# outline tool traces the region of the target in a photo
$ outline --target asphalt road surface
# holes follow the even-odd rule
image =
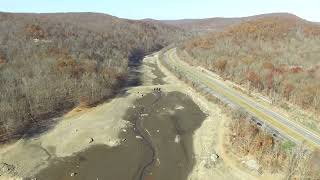
[[[275,130],[297,142],[305,142],[312,147],[320,147],[320,136],[304,127],[290,120],[284,116],[278,113],[274,112],[267,107],[258,102],[254,99],[229,86],[222,80],[214,76],[207,73],[203,72],[199,69],[182,62],[179,58],[176,53],[176,49],[175,48],[168,50],[165,54],[164,59],[170,66],[175,68],[182,72],[190,78],[198,82],[208,88],[220,97],[227,101],[244,109],[251,114],[264,122],[270,126]]]

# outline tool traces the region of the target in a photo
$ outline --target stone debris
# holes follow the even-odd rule
[[[121,142],[122,141],[118,139],[116,140],[110,140],[109,138],[108,144],[107,142],[108,146],[112,146],[113,147],[119,145]]]
[[[141,114],[141,117],[144,117],[150,115],[148,114]]]
[[[127,132],[127,130],[126,129],[122,129],[122,132]]]
[[[78,174],[74,172],[69,175],[72,177],[77,175]]]
[[[142,139],[142,137],[137,135],[136,138],[138,139]]]
[[[5,163],[0,163],[0,176],[5,175],[13,175],[17,174],[15,172],[15,167],[16,166]]]
[[[178,106],[174,109],[179,110],[181,110],[185,108],[182,106]]]
[[[217,162],[218,164],[219,155],[215,153],[213,153],[204,160],[201,162],[203,163],[205,168],[210,169],[216,166]]]
[[[218,162],[217,161],[219,157],[217,154],[211,154],[210,156],[210,160],[214,162]]]
[[[160,131],[158,128],[157,132],[159,133]]]
[[[94,139],[92,138],[90,138],[89,143],[95,142],[94,141]]]
[[[174,142],[177,143],[181,142],[180,141],[180,137],[181,136],[177,135],[176,134]]]
[[[256,160],[252,159],[251,159],[247,161],[242,161],[242,163],[246,165],[246,167],[250,169],[251,170],[257,171],[261,168],[260,167]]]

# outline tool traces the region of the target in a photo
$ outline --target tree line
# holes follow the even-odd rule
[[[185,38],[187,34],[179,29],[152,23],[126,20],[102,14],[86,13],[44,14],[22,14],[0,13],[0,141],[5,141],[15,137],[19,137],[29,129],[40,124],[57,113],[80,104],[91,105],[111,96],[118,90],[126,79],[129,57],[138,57],[135,53],[139,52],[139,58],[143,54],[157,50],[173,42]]]
[[[284,101],[288,101],[308,110],[315,112],[319,112],[320,108],[320,67],[319,63],[320,53],[320,26],[305,21],[296,17],[267,17],[242,23],[232,27],[222,32],[209,34],[189,40],[181,44],[178,50],[180,57],[191,64],[200,65],[219,74],[225,78],[247,86],[251,89],[257,90],[270,97],[274,103],[279,103]]]

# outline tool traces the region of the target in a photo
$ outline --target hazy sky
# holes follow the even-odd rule
[[[137,19],[147,18],[162,19],[200,18],[215,17],[233,17],[246,16],[265,13],[276,12],[288,12],[293,13],[301,17],[312,21],[316,21],[320,22],[320,0],[157,0],[159,1],[151,0],[0,0],[0,11],[19,12],[98,12],[105,13],[124,18]]]

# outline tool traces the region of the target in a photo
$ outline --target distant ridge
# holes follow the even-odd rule
[[[239,23],[253,20],[268,17],[276,17],[290,19],[298,19],[303,20],[303,19],[293,14],[287,13],[270,13],[268,14],[264,14],[245,17],[237,17],[229,18],[219,17],[200,19],[191,19],[169,20],[164,20],[144,19],[143,21],[155,22],[159,22],[177,27],[187,30],[198,32],[217,31],[221,31],[228,27],[239,24]]]

